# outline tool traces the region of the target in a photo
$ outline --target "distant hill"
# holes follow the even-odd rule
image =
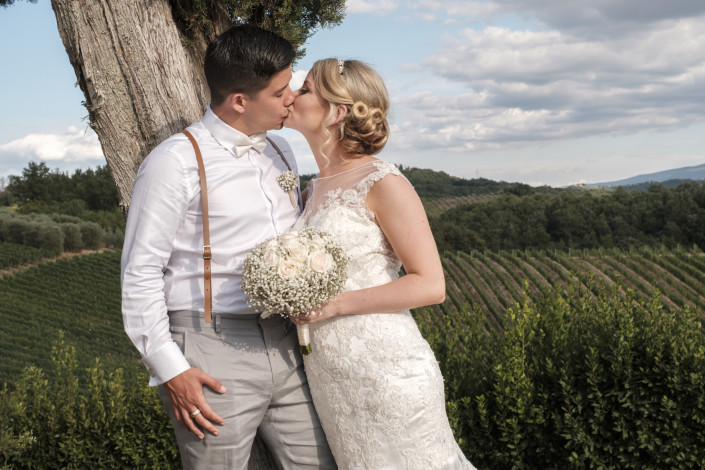
[[[665,182],[671,180],[680,180],[681,182],[689,180],[705,180],[705,164],[695,166],[678,168],[654,173],[640,175],[629,178],[616,181],[590,184],[587,186],[628,186],[653,182]]]
[[[399,165],[399,169],[411,183],[420,197],[424,199],[463,198],[485,195],[508,194],[519,196],[538,193],[560,193],[563,189],[547,186],[533,187],[527,184],[516,182],[495,181],[481,178],[466,179],[449,175],[446,172]],[[301,188],[302,192],[307,186],[308,182],[317,174],[305,174],[300,176]]]

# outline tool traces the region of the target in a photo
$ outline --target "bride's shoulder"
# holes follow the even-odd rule
[[[391,162],[379,159],[376,159],[371,162],[371,166],[374,168],[374,172],[378,173],[384,176],[390,174],[401,175],[401,172],[397,166]]]
[[[400,214],[402,209],[415,201],[420,202],[418,195],[409,181],[395,165],[387,162],[382,162],[386,165],[380,167],[377,173],[372,175],[373,177],[368,184],[366,190],[366,202],[369,208],[378,216],[383,213],[387,216],[396,213]]]
[[[378,159],[371,161],[366,165],[367,169],[366,175],[361,182],[366,188],[368,191],[374,185],[389,175],[393,175],[401,177],[408,185],[409,183],[397,166],[393,163]]]

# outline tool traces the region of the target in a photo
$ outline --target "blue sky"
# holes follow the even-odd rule
[[[640,174],[705,163],[705,3],[688,0],[611,0],[571,1],[519,0],[487,1],[461,0],[348,0],[346,18],[341,26],[317,32],[306,44],[307,56],[297,64],[293,86],[297,86],[315,59],[327,57],[354,58],[370,62],[386,80],[392,100],[390,142],[380,157],[404,165],[441,170],[453,175],[558,186],[616,180]],[[49,0],[41,0],[36,4],[21,2],[0,11],[0,62],[5,70],[0,76],[0,177],[20,173],[29,161],[46,161],[50,167],[68,171],[105,164],[96,135],[88,128],[82,95],[60,39]],[[305,142],[296,132],[282,131],[294,148],[302,173],[315,173],[315,163]]]

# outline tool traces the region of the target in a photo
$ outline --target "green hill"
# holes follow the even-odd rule
[[[3,352],[3,360],[0,366],[0,382],[12,382],[27,365],[34,364],[44,369],[49,370],[51,344],[57,339],[59,330],[64,331],[66,340],[76,346],[79,364],[82,368],[92,365],[96,357],[108,366],[123,366],[132,371],[141,366],[138,354],[123,331],[120,306],[121,300],[119,279],[120,263],[120,252],[108,251],[103,253],[45,262],[18,273],[0,278],[0,348]]]

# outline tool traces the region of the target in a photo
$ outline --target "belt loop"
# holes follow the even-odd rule
[[[222,330],[222,321],[221,314],[219,313],[214,313],[215,331],[216,334],[220,334]]]

